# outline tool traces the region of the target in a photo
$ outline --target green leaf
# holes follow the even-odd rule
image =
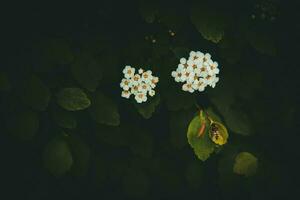
[[[192,5],[190,16],[192,22],[203,37],[207,40],[217,43],[223,38],[225,26],[226,26],[226,15],[225,15],[219,10],[217,10],[215,6],[206,4],[202,2]]]
[[[117,106],[113,101],[113,100],[106,96],[100,92],[98,92],[93,100],[92,106],[89,109],[91,117],[98,123],[103,124],[114,126],[118,126],[120,123],[120,118]]]
[[[224,74],[222,81],[218,86],[209,92],[210,100],[221,114],[227,127],[232,131],[239,134],[244,135],[249,135],[252,133],[252,129],[249,114],[241,108],[241,102],[236,100],[237,97],[241,98],[238,94],[242,95],[241,88],[237,88],[235,82],[236,78],[232,75]],[[243,85],[243,89],[247,88],[247,85]]]
[[[149,181],[147,175],[142,171],[143,170],[130,168],[125,173],[123,177],[122,184],[124,192],[130,197],[135,198],[141,198],[145,196],[149,191],[149,185],[150,187]]]
[[[247,177],[251,176],[255,174],[258,166],[258,161],[256,157],[250,153],[246,152],[241,152],[236,156],[235,161],[233,168],[234,173],[241,175],[245,175]]]
[[[125,132],[122,126],[113,126],[103,125],[97,124],[96,132],[96,136],[99,141],[112,146],[115,147],[123,147],[127,145],[128,143],[128,138],[126,134],[123,133],[127,133],[126,129]]]
[[[73,162],[73,158],[68,144],[63,139],[59,138],[55,138],[46,145],[44,152],[44,163],[46,168],[52,175],[56,176],[60,176],[66,173],[72,166]]]
[[[142,157],[149,158],[152,156],[153,150],[153,138],[150,133],[149,133],[146,131],[132,131],[130,135],[129,137],[128,135],[129,141],[130,143],[128,144],[133,154],[138,155]]]
[[[203,168],[202,163],[199,162],[201,161],[194,161],[190,163],[189,163],[186,170],[186,178],[189,184],[192,188],[196,190],[200,189],[203,183],[204,174],[203,173]]]
[[[46,71],[60,65],[64,65],[68,64],[72,62],[74,58],[73,54],[69,45],[65,40],[61,39],[51,39],[47,41],[41,44],[40,43],[40,48],[38,48],[40,55],[41,53],[40,60],[40,65],[39,69],[46,70]]]
[[[87,144],[82,141],[82,139],[75,135],[72,135],[68,137],[68,143],[70,147],[72,154],[73,158],[73,162],[72,166],[70,170],[72,174],[79,176],[85,176],[89,168],[91,152],[90,148]]]
[[[23,84],[21,92],[21,98],[24,103],[29,106],[35,110],[42,111],[46,110],[47,107],[50,100],[51,93],[44,83],[37,77],[37,76],[33,75],[29,77],[28,77]]]
[[[247,37],[249,42],[252,47],[256,49],[259,53],[264,54],[271,56],[275,56],[277,52],[277,50],[273,36],[273,34],[269,31],[262,29],[258,29],[256,28],[255,30],[247,31]]]
[[[8,78],[6,73],[0,71],[0,91],[9,91],[11,88],[11,84],[9,79]]]
[[[9,131],[13,136],[18,138],[22,140],[28,140],[32,139],[37,132],[39,127],[39,118],[36,112],[31,111],[30,110],[26,110],[14,114],[17,114],[9,120],[8,125],[8,129]]]
[[[83,110],[89,107],[91,103],[91,102],[87,96],[84,92],[84,91],[79,88],[63,88],[65,89],[61,89],[57,94],[57,103],[63,108],[69,111],[74,111]]]
[[[180,88],[171,87],[170,89],[165,91],[165,96],[164,96],[167,106],[168,109],[172,111],[177,111],[183,109],[188,109],[194,105],[195,101],[194,96],[193,96],[190,94],[180,91]]]
[[[136,107],[139,113],[146,119],[152,118],[151,117],[153,113],[154,113],[157,106],[159,105],[160,101],[160,96],[158,95],[157,94],[154,98],[150,99],[145,103],[139,104],[135,104]]]
[[[207,160],[209,158],[210,154],[214,152],[215,145],[211,140],[208,133],[208,129],[206,128],[205,131],[202,136],[198,137],[200,127],[202,123],[205,123],[208,128],[209,122],[202,117],[201,118],[197,115],[190,123],[188,129],[187,135],[189,143],[194,150],[195,153],[198,158],[203,161]]]
[[[188,54],[189,56],[189,52],[190,52],[188,48],[182,47],[176,47],[171,49],[174,54],[176,57],[177,58],[179,59],[187,56]]]
[[[72,65],[71,70],[73,77],[78,81],[81,86],[89,90],[90,91],[95,91],[99,84],[99,82],[102,78],[102,71],[101,67],[94,57],[88,54],[82,54],[77,57]]]
[[[59,108],[53,109],[52,116],[54,120],[60,127],[69,129],[73,129],[77,127],[77,122],[75,117],[69,112]]]
[[[170,140],[172,145],[177,148],[180,149],[186,146],[188,143],[186,139],[186,131],[188,127],[190,122],[194,115],[194,111],[192,110],[182,110],[180,111],[172,112],[170,118],[169,124],[170,130]]]

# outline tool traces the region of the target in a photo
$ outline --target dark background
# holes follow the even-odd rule
[[[101,1],[96,5],[84,3],[42,3],[30,5],[25,3],[1,6],[1,58],[0,62],[1,78],[1,116],[0,161],[1,199],[88,199],[92,198],[113,199],[180,199],[184,198],[215,199],[269,199],[290,198],[297,192],[298,178],[298,143],[299,123],[297,119],[299,109],[298,44],[299,23],[295,23],[298,6],[291,1],[248,0],[244,1],[166,1]],[[89,114],[93,108],[76,112],[68,112],[77,122],[76,128],[67,128],[58,123],[52,113],[61,109],[57,104],[55,94],[64,87],[81,87],[92,100],[99,91],[106,95],[117,105],[120,118],[120,126],[112,126],[96,123]],[[212,155],[204,162],[197,159],[187,142],[186,135],[187,125],[197,110],[192,99],[205,108],[212,107],[229,128],[230,139],[220,152]],[[179,99],[176,93],[183,93],[179,85],[171,79],[170,72],[176,68],[179,59],[192,50],[208,51],[220,66],[220,81],[215,89],[207,89],[204,93],[192,95],[184,94]],[[134,102],[121,98],[119,85],[122,69],[127,64],[152,70],[160,79],[158,90],[161,100],[150,119],[145,119],[138,113]],[[74,157],[72,168],[62,175],[54,176],[44,165],[44,150],[48,143],[56,138],[66,140]],[[221,13],[222,22],[209,18],[201,19],[199,23],[221,23],[217,26],[224,30],[222,41],[215,43],[205,39],[190,16],[193,8],[202,12],[203,7],[213,13]],[[254,176],[248,178],[232,174],[232,156],[241,151],[249,151],[258,158],[258,170]],[[94,90],[87,88],[71,73],[72,65],[82,58],[81,66],[99,66],[102,78],[98,80]],[[40,96],[40,91],[26,90],[26,81],[31,80],[33,75],[40,80],[52,95],[46,107],[41,109],[29,104],[23,96]],[[249,128],[249,134],[238,134],[227,123],[222,108],[229,106],[226,101],[232,97],[236,124],[246,123]],[[11,127],[26,127],[27,122],[18,119],[23,112],[31,113],[38,118],[38,130],[28,135]],[[256,5],[269,4],[274,10],[261,11]],[[267,17],[261,19],[261,13],[267,13]],[[8,80],[8,87],[4,80],[3,76]],[[169,29],[176,35],[170,36]],[[247,116],[246,122],[240,116]],[[255,19],[250,18],[252,14],[256,15]],[[219,103],[213,102],[216,97]],[[270,20],[273,15],[276,20]]]

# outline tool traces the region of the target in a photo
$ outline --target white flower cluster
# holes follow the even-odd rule
[[[136,69],[130,66],[125,66],[124,70],[123,71],[124,77],[121,81],[120,86],[123,90],[121,96],[125,98],[129,98],[132,94],[135,96],[135,100],[139,103],[146,102],[147,100],[147,95],[148,93],[151,97],[155,95],[155,91],[154,89],[159,80],[158,77],[156,77],[152,75],[152,71],[148,70],[149,71],[144,71],[143,69],[139,69],[135,75]]]
[[[174,77],[175,81],[184,83],[182,86],[182,90],[192,93],[195,91],[200,91],[200,92],[204,91],[207,86],[214,88],[219,79],[217,76],[219,73],[218,63],[213,61],[210,54],[208,53],[205,54],[199,51],[195,52],[196,51],[191,51],[188,59],[184,58],[180,58],[180,63],[175,71],[172,72],[172,77]]]

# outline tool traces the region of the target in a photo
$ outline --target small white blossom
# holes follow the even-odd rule
[[[159,81],[158,77],[156,77],[152,75],[152,71],[148,70],[149,71],[144,71],[144,69],[141,69],[137,70],[137,74],[135,74],[136,69],[129,66],[126,66],[123,71],[124,75],[124,77],[121,81],[120,86],[123,90],[121,94],[121,96],[128,99],[132,95],[134,95],[134,99],[135,99],[137,103],[142,103],[147,101],[147,95],[151,96],[151,97],[155,95],[155,91],[154,89]]]
[[[122,92],[121,96],[125,98],[129,99],[129,98],[131,94],[131,92],[127,90],[126,90],[122,91]]]
[[[149,96],[153,97],[155,94],[155,90],[150,90],[149,92]]]
[[[133,68],[130,66],[126,66],[123,71],[125,78],[130,78],[134,75],[135,71],[135,68]]]
[[[191,51],[188,58],[189,59],[181,58],[179,63],[177,69],[170,74],[175,80],[176,82],[180,82],[184,83],[182,86],[182,90],[193,93],[195,91],[200,91],[200,92],[204,91],[207,86],[215,87],[219,79],[216,75],[220,72],[219,68],[218,63],[212,60],[210,53],[203,53],[199,51]]]
[[[137,102],[138,103],[146,102],[147,100],[146,94],[144,93],[138,93],[135,95],[135,99]]]
[[[140,68],[138,71],[139,74],[141,74],[145,71],[144,70]]]

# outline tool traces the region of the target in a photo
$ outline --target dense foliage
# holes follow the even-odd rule
[[[300,96],[295,95],[297,76],[289,58],[289,46],[285,40],[286,12],[282,2],[275,0],[221,1],[211,0],[195,1],[191,0],[183,1],[138,0],[134,1],[102,1],[99,6],[83,5],[48,5],[47,9],[37,6],[18,11],[8,24],[11,28],[2,45],[6,50],[7,56],[0,61],[1,151],[4,172],[11,171],[1,177],[10,192],[14,188],[20,188],[16,194],[31,199],[52,199],[58,195],[66,198],[96,196],[111,199],[151,199],[188,198],[195,195],[205,199],[262,199],[280,197],[295,177],[286,174],[290,166],[296,142],[290,134],[296,127],[296,112]],[[204,91],[191,94],[183,91],[170,74],[177,68],[180,58],[187,57],[191,50],[207,51],[218,61],[220,70],[219,81],[215,88],[208,88]],[[131,99],[122,98],[120,84],[125,64],[152,71],[159,79],[155,96],[140,104]],[[220,135],[215,137],[213,128],[220,130]]]

